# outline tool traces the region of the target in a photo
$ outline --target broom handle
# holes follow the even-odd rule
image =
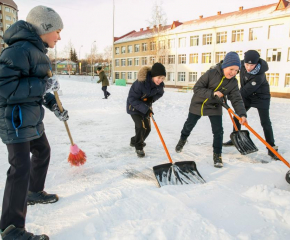
[[[170,162],[173,164],[173,162],[167,148],[162,136],[157,125],[157,123],[156,123],[154,118],[152,114],[150,114],[150,118],[151,117],[155,127],[159,136],[165,151]]]
[[[290,165],[278,152],[269,144],[256,132],[246,123],[243,125],[246,126],[260,141],[266,145],[268,149],[270,149],[272,153],[274,153],[284,164],[290,168]],[[232,109],[228,108],[228,112],[232,114],[239,120],[241,120],[241,119],[237,114],[236,115]]]

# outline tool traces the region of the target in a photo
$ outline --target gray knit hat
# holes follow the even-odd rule
[[[61,18],[57,12],[56,12],[51,8],[44,6],[39,5],[41,6],[37,6],[30,10],[30,11],[27,16],[26,21],[31,24],[35,28],[38,35],[41,35],[55,31],[59,29],[63,29],[63,23]]]

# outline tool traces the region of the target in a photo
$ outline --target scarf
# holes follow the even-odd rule
[[[261,64],[257,64],[255,68],[250,72],[248,72],[249,74],[254,75],[258,74],[261,68]]]

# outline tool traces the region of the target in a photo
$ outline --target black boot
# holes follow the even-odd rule
[[[214,167],[218,168],[222,168],[222,166],[223,168],[222,157],[221,153],[214,153],[213,155]]]
[[[137,156],[140,158],[141,158],[145,157],[145,153],[143,149],[142,150],[138,150],[136,149]]]
[[[41,235],[35,235],[31,233],[26,231],[25,228],[17,228],[13,225],[9,225],[1,234],[1,236],[3,240],[49,240],[49,238],[48,236],[43,234]]]
[[[274,160],[280,160],[272,151],[268,149],[268,155]],[[278,152],[278,146],[272,146],[277,152]]]
[[[36,192],[30,192],[29,190],[28,195],[27,205],[33,205],[38,203],[43,204],[52,203],[57,202],[59,198],[58,197],[56,194],[48,194],[44,191]]]
[[[224,147],[234,146],[233,142],[231,141],[233,140],[230,140],[224,143],[223,144]]]
[[[180,153],[182,150],[187,140],[185,139],[184,141],[181,137],[177,145],[176,146],[175,151],[178,153]]]

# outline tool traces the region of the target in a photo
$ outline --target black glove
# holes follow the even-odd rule
[[[68,112],[67,110],[63,109],[63,112],[60,112],[60,110],[57,104],[54,104],[51,110],[53,111],[57,118],[61,121],[67,121],[69,119]]]
[[[147,112],[146,113],[146,117],[150,117],[152,113],[153,116],[154,114],[152,108],[149,108]]]

